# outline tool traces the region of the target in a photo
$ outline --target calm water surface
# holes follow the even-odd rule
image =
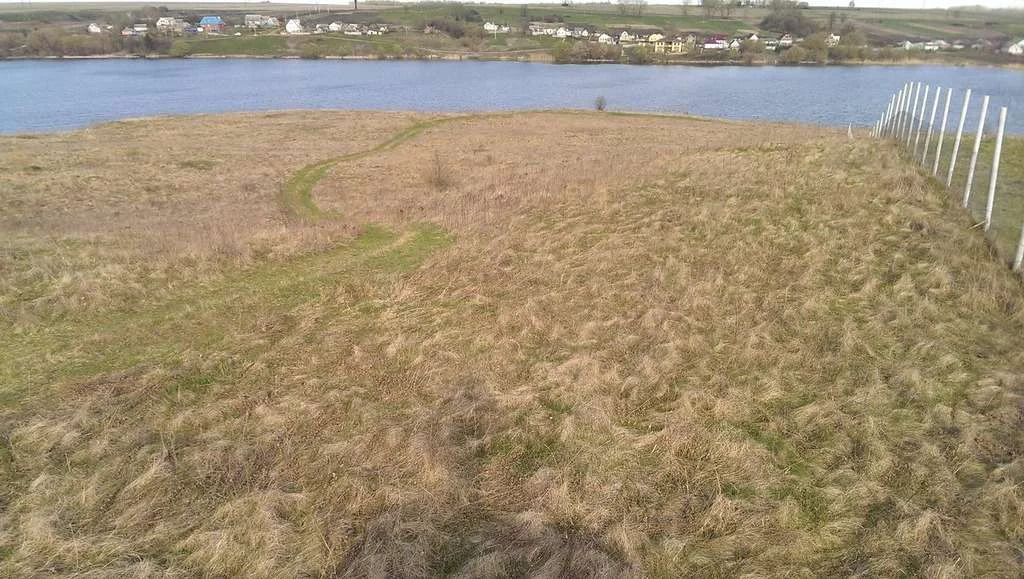
[[[836,126],[871,126],[892,94],[909,79],[992,95],[992,107],[1009,106],[1008,132],[1024,134],[1024,70],[935,66],[895,67],[886,66],[816,67],[676,67],[597,65],[558,65],[510,62],[481,62],[241,60],[216,60],[0,61],[0,133],[65,130],[110,120],[157,115],[279,109],[333,109],[467,111],[550,108],[592,108],[596,96],[605,95],[610,110],[654,111],[742,119],[793,121]],[[962,95],[954,94],[951,125],[962,102]],[[973,107],[974,129],[981,98],[976,98]]]

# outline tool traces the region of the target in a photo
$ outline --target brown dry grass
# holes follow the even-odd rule
[[[198,283],[147,278],[137,290],[121,289],[125,305],[96,316],[46,303],[25,303],[4,287],[5,311],[35,312],[6,320],[19,335],[0,340],[0,370],[21,393],[0,414],[0,575],[97,574],[424,576],[835,575],[1016,576],[1024,543],[1024,369],[1022,289],[941,189],[877,144],[805,128],[597,114],[538,113],[457,120],[435,126],[395,148],[335,166],[314,190],[315,201],[332,217],[315,223],[287,218],[272,227],[365,231],[356,238],[240,265],[218,262],[219,274]],[[265,146],[294,168],[347,151],[341,145],[329,151],[285,129]],[[99,224],[88,235],[118,239],[116,214],[118,203],[85,197],[66,211]],[[102,291],[121,282],[97,275],[107,245],[95,243],[96,260],[68,263]],[[31,234],[5,234],[11,252],[36,260]],[[21,142],[5,138],[0,163],[9,168]],[[251,202],[270,216],[277,190]],[[449,175],[445,188],[429,178],[435,162]],[[27,178],[19,198],[41,198]],[[317,113],[290,117],[320,127]],[[25,224],[45,217],[23,208]],[[224,195],[245,198],[225,180]],[[122,146],[100,138],[91,147]],[[191,120],[175,120],[186,136]],[[365,122],[392,121],[369,113]]]

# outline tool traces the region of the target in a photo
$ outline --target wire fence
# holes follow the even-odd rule
[[[970,89],[960,92],[948,87],[933,87],[917,82],[908,82],[893,95],[872,130],[872,137],[894,140],[906,155],[946,186],[985,233],[1000,255],[1018,272],[1024,264],[1024,138],[1005,136],[1008,107],[992,103],[988,95],[978,96]]]

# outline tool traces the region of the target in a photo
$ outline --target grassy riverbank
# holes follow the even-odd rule
[[[278,112],[124,121],[68,133],[0,138],[0,575],[77,574],[296,575],[471,575],[1012,575],[1024,544],[1022,404],[1024,396],[1024,291],[948,193],[897,155],[893,146],[824,129],[665,116],[574,112],[431,115],[404,113]]]

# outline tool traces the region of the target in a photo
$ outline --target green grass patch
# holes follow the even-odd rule
[[[178,163],[179,168],[203,171],[207,171],[213,169],[216,164],[212,161],[204,159],[188,159],[190,160],[185,160]]]
[[[538,401],[540,405],[552,413],[558,415],[568,414],[572,409],[572,405],[554,397],[545,394],[538,397]]]
[[[487,454],[500,460],[518,477],[528,477],[544,466],[554,464],[555,458],[561,454],[561,443],[555,435],[525,435],[521,432],[510,432],[496,437],[488,444]]]
[[[1024,137],[1009,137],[1004,139],[992,213],[992,223],[987,235],[1002,258],[1007,261],[1012,261],[1024,222]],[[984,222],[994,158],[995,138],[985,138],[981,141],[975,175],[968,204],[968,211],[973,222],[979,224]],[[949,194],[955,202],[962,203],[965,192],[974,143],[974,135],[965,135],[958,152]],[[954,137],[947,135],[940,161],[937,179],[944,184],[947,178],[955,133],[954,127]],[[930,147],[932,153],[927,168],[928,172],[933,167],[935,140]],[[985,131],[995,133],[991,128]]]
[[[140,305],[135,310],[108,313],[102,316],[83,315],[17,335],[9,332],[0,338],[0,384],[0,403],[12,402],[34,387],[121,370],[138,365],[175,361],[184,351],[222,348],[236,336],[250,334],[261,317],[290,310],[352,280],[373,280],[380,276],[407,271],[420,263],[434,251],[452,243],[452,237],[435,226],[423,225],[401,234],[378,227],[371,227],[350,243],[329,251],[300,258],[284,264],[263,264],[211,284],[196,284],[181,291],[177,296],[162,303]],[[178,383],[187,390],[198,391],[212,383],[208,377],[185,375]]]
[[[224,37],[186,41],[190,54],[217,55],[217,56],[236,55],[277,56],[291,53],[288,37],[276,35],[245,35],[238,37]]]

